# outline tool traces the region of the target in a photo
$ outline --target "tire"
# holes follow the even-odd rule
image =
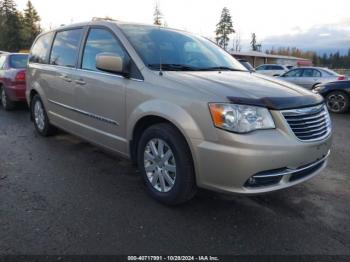
[[[197,188],[196,189],[195,175],[192,156],[187,143],[180,132],[172,125],[165,123],[161,123],[152,126],[145,130],[140,139],[138,144],[137,157],[138,166],[151,196],[158,201],[168,205],[177,205],[190,200],[195,195]],[[153,143],[156,151],[163,153],[156,156],[151,148]],[[173,186],[169,182],[169,178],[173,181]],[[154,181],[154,186],[150,181]]]
[[[56,130],[56,128],[50,124],[47,114],[42,101],[39,95],[34,95],[34,96],[31,101],[30,107],[31,113],[33,119],[34,125],[38,133],[42,136],[46,137],[54,134]]]
[[[347,112],[349,109],[350,103],[350,99],[349,95],[341,91],[332,91],[334,92],[330,92],[326,97],[326,102],[328,110],[334,113],[339,113],[339,114]]]
[[[5,88],[0,88],[1,103],[3,107],[6,111],[10,111],[10,110],[14,109],[15,105],[15,103],[14,102],[10,100],[5,91]]]

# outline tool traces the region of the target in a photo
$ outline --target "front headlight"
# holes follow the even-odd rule
[[[271,129],[275,128],[274,122],[270,113],[267,108],[252,106],[235,104],[217,103],[210,103],[209,107],[213,121],[215,126],[229,131],[240,133],[247,133],[259,129]]]

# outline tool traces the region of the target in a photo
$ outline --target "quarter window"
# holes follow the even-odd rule
[[[96,67],[96,56],[101,53],[108,53],[112,54],[117,55],[125,59],[126,54],[121,45],[114,35],[110,32],[104,29],[95,29],[90,30],[86,43],[84,51],[82,65],[82,69],[96,71],[100,71]]]
[[[40,63],[44,64],[48,63],[48,55],[51,45],[52,40],[54,33],[48,33],[39,37],[32,48],[30,56],[29,61],[35,63]]]
[[[83,29],[74,29],[72,30],[62,31],[57,33],[54,41],[50,58],[50,64],[55,65],[70,67],[75,67],[77,57],[80,43],[83,31]]]

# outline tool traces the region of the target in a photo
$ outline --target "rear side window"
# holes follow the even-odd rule
[[[55,65],[70,67],[75,67],[77,57],[80,43],[83,32],[83,29],[75,29],[71,30],[63,31],[57,33],[53,44],[52,51],[50,57],[50,64]]]
[[[126,54],[120,44],[112,33],[104,29],[91,29],[87,38],[83,56],[82,69],[90,70],[95,71],[100,71],[96,67],[96,56],[101,53],[109,53],[117,55],[125,59]]]
[[[19,69],[20,68],[26,68],[27,64],[28,56],[26,55],[11,55],[10,58],[9,63],[10,61],[10,67],[13,68]]]
[[[321,77],[321,73],[317,70],[311,69],[304,69],[303,76],[304,77]]]
[[[50,49],[52,40],[54,33],[51,32],[46,34],[39,37],[32,48],[30,56],[29,61],[35,63],[40,63],[44,64],[48,63],[48,56]]]

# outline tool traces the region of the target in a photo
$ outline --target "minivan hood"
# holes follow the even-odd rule
[[[206,72],[201,71],[199,72],[168,71],[164,76],[170,80],[190,87],[194,87],[200,90],[224,97],[228,100],[234,103],[262,106],[275,110],[277,110],[306,107],[322,103],[324,99],[319,95],[315,94],[301,87],[273,78],[256,73],[225,71],[220,72],[216,71]]]

